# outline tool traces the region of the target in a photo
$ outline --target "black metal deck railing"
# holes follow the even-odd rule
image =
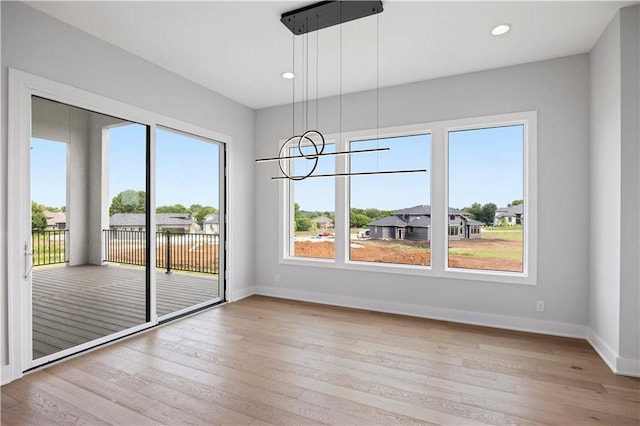
[[[214,234],[176,233],[156,232],[156,267],[164,269],[168,272],[175,270],[213,274],[218,274],[219,262],[219,236]],[[105,261],[109,262],[144,266],[146,262],[146,231],[140,231],[109,229],[104,231]]]
[[[32,257],[33,266],[47,265],[64,263],[68,261],[66,247],[68,230],[32,230]]]

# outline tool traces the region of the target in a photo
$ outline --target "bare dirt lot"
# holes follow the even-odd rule
[[[472,240],[451,240],[449,246],[451,250],[461,254],[450,254],[449,259],[449,267],[474,269],[522,272],[522,261],[513,259],[513,257],[521,259],[522,242],[496,239],[474,239]],[[356,240],[352,242],[361,247],[351,248],[351,260],[416,265],[430,265],[430,251],[424,242],[399,241],[365,240]],[[295,257],[334,258],[334,243],[330,241],[313,242],[309,241],[296,241],[295,246]],[[492,258],[492,253],[496,254]]]

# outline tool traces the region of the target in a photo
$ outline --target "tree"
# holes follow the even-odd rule
[[[480,217],[482,216],[482,207],[480,203],[475,202],[470,206],[472,207],[466,207],[462,209],[465,212],[469,214],[470,218],[476,220],[480,221]]]
[[[295,230],[298,231],[309,231],[311,228],[311,221],[308,217],[304,216],[301,216],[296,219],[295,220]]]
[[[482,205],[478,202],[474,202],[471,207],[466,207],[461,210],[469,214],[470,218],[486,224],[491,224],[494,222],[495,214],[497,207],[494,203],[489,203]]]
[[[370,217],[363,213],[356,212],[353,208],[350,214],[350,226],[353,228],[362,228],[367,227],[370,222],[372,221]]]
[[[210,214],[216,214],[219,212],[216,208],[209,206],[199,206],[195,211],[191,209],[195,206],[193,205],[189,208],[192,215],[196,220],[198,224],[202,226],[205,217]]]
[[[192,213],[194,213],[205,206],[198,204],[193,204],[189,206],[188,210]]]
[[[523,204],[523,200],[521,199],[517,200],[512,201],[511,205],[509,206],[514,206],[518,205]]]
[[[160,206],[156,208],[156,213],[167,213],[186,214],[191,212],[183,205],[181,204],[173,204],[175,205],[165,206]]]
[[[495,214],[497,207],[494,203],[488,203],[482,206],[481,214],[481,218],[477,218],[478,221],[483,222],[486,224],[490,224],[494,222]]]
[[[295,231],[309,231],[311,228],[311,220],[305,215],[301,212],[300,207],[298,203],[294,203],[294,217]]]
[[[116,195],[112,200],[112,202],[109,211],[110,216],[111,216],[117,213],[144,213],[146,210],[146,195],[145,191],[125,190]]]
[[[47,225],[47,218],[44,212],[45,211],[45,207],[32,201],[31,206],[31,212],[32,230],[42,230],[46,229]]]

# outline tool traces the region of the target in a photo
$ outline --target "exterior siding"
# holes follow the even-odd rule
[[[407,231],[406,235],[406,239],[408,240],[419,241],[428,241],[430,238],[429,232],[430,228],[417,227],[413,227],[411,232]]]
[[[381,238],[384,239],[396,239],[397,231],[397,227],[378,227],[379,229],[381,228]]]

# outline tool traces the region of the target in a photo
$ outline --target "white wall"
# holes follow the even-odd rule
[[[640,261],[640,176],[640,20],[640,6],[624,8],[620,10],[621,92],[621,221],[622,227],[621,231],[620,300],[620,330],[619,369],[628,371],[635,368],[635,374],[640,375]]]
[[[276,172],[276,165],[257,165],[255,183],[256,205],[260,207],[255,226],[261,236],[256,241],[257,265],[256,274],[257,292],[262,293],[463,321],[482,322],[500,326],[584,336],[588,305],[589,181],[589,64],[587,54],[427,81],[380,90],[380,127],[534,110],[538,111],[538,248],[538,285],[527,286],[392,274],[332,269],[282,264],[278,261],[278,184],[270,179]],[[291,135],[291,105],[258,110],[256,125],[256,153],[258,157],[272,157],[277,153],[278,141]],[[375,92],[367,92],[344,96],[343,131],[375,128]],[[320,101],[320,113],[323,133],[338,132],[337,98]],[[570,210],[571,226],[557,224],[558,211]],[[535,312],[536,300],[545,300],[546,312]],[[277,273],[281,281],[274,282]]]
[[[621,9],[611,22],[590,54],[591,86],[591,214],[590,266],[589,340],[614,371],[640,376],[640,246],[640,225],[638,219],[640,208],[640,173],[638,169],[640,154],[640,132],[639,128],[640,104],[640,5]]]
[[[254,281],[253,269],[246,266],[254,263],[253,239],[254,201],[252,187],[254,180],[254,114],[252,110],[143,60],[118,48],[71,27],[18,2],[2,2],[2,120],[1,169],[3,175],[1,193],[2,218],[6,218],[7,122],[7,66],[40,76],[203,127],[231,136],[229,173],[230,231],[229,275],[237,293],[243,293]],[[6,247],[6,231],[9,224],[0,223],[0,242],[3,247],[0,263],[3,312],[6,312],[6,250],[16,250],[16,247]],[[2,318],[2,366],[8,362],[6,337],[7,321],[5,314]]]
[[[612,352],[617,352],[619,323],[620,272],[619,268],[620,256],[620,208],[621,204],[620,183],[620,82],[619,17],[617,13],[590,54],[591,88],[591,200],[590,204],[591,220],[589,228],[591,233],[590,248],[590,286],[589,327]]]

